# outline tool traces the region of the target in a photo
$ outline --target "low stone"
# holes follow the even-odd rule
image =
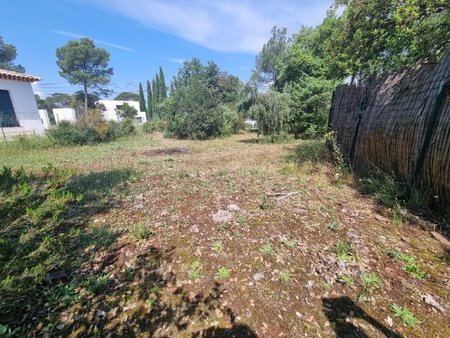
[[[233,219],[233,215],[230,211],[224,210],[220,210],[218,211],[212,215],[213,222],[217,224],[224,223],[228,223],[232,221]]]
[[[237,212],[241,210],[239,206],[235,204],[229,204],[227,207],[227,208],[229,211],[233,211]]]
[[[255,281],[259,281],[263,279],[264,278],[264,274],[262,273],[257,273],[255,274],[254,274],[253,278]]]
[[[190,232],[194,233],[198,233],[199,232],[199,228],[198,225],[194,225],[190,227]]]

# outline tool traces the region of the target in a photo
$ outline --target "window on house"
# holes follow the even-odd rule
[[[0,90],[0,121],[2,126],[5,127],[17,127],[19,126],[14,109],[10,96],[9,91],[5,90]]]

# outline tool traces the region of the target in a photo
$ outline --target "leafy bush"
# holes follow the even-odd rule
[[[162,132],[166,131],[167,127],[167,122],[161,119],[155,119],[157,120],[153,120],[145,122],[142,126],[142,131],[143,129],[144,133],[150,134],[156,132]]]
[[[305,140],[300,144],[296,150],[295,157],[296,161],[301,164],[305,162],[324,163],[329,161],[330,155],[329,151],[324,140]]]
[[[119,123],[107,121],[103,118],[101,111],[97,110],[91,110],[89,113],[78,118],[77,122],[74,125],[67,121],[63,121],[56,126],[52,127],[46,132],[52,142],[58,145],[64,146],[93,144],[103,142],[107,142],[115,139],[121,137],[135,133],[136,129],[131,118],[126,118]]]
[[[221,107],[223,115],[223,120],[222,135],[224,136],[228,136],[232,134],[236,134],[242,126],[241,127],[242,122],[242,118],[240,118],[236,111],[234,111],[229,107],[225,105],[221,106]]]

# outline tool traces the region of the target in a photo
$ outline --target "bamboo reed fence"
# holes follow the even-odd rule
[[[450,211],[450,48],[438,64],[418,64],[401,72],[385,76],[377,80],[369,81],[361,85],[342,85],[335,90],[329,119],[329,127],[336,132],[337,141],[343,153],[356,171],[362,172],[374,166],[400,179],[412,187],[416,186],[427,190],[437,197],[438,204],[446,211]]]

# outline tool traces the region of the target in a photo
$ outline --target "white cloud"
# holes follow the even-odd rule
[[[39,95],[40,98],[45,98],[46,96],[42,91],[40,88],[38,83],[36,82],[34,82],[30,85],[32,85],[32,89],[34,93],[35,94]]]
[[[166,57],[165,59],[171,62],[179,64],[183,64],[186,59],[182,58],[172,57]]]
[[[301,25],[315,25],[320,23],[331,4],[332,0],[225,0],[221,1],[205,0],[174,0],[170,1],[162,0],[85,0],[87,4],[95,4],[107,10],[111,10],[135,20],[147,27],[169,33],[191,42],[214,50],[236,52],[257,53],[270,36],[271,28],[275,25],[288,28],[291,33],[298,31]]]
[[[102,45],[107,46],[118,49],[133,52],[135,52],[135,50],[131,48],[116,44],[95,39],[91,38],[95,43]],[[70,37],[80,39],[78,38],[89,37],[87,36],[76,33],[58,30],[52,30],[50,31],[56,34]]]

